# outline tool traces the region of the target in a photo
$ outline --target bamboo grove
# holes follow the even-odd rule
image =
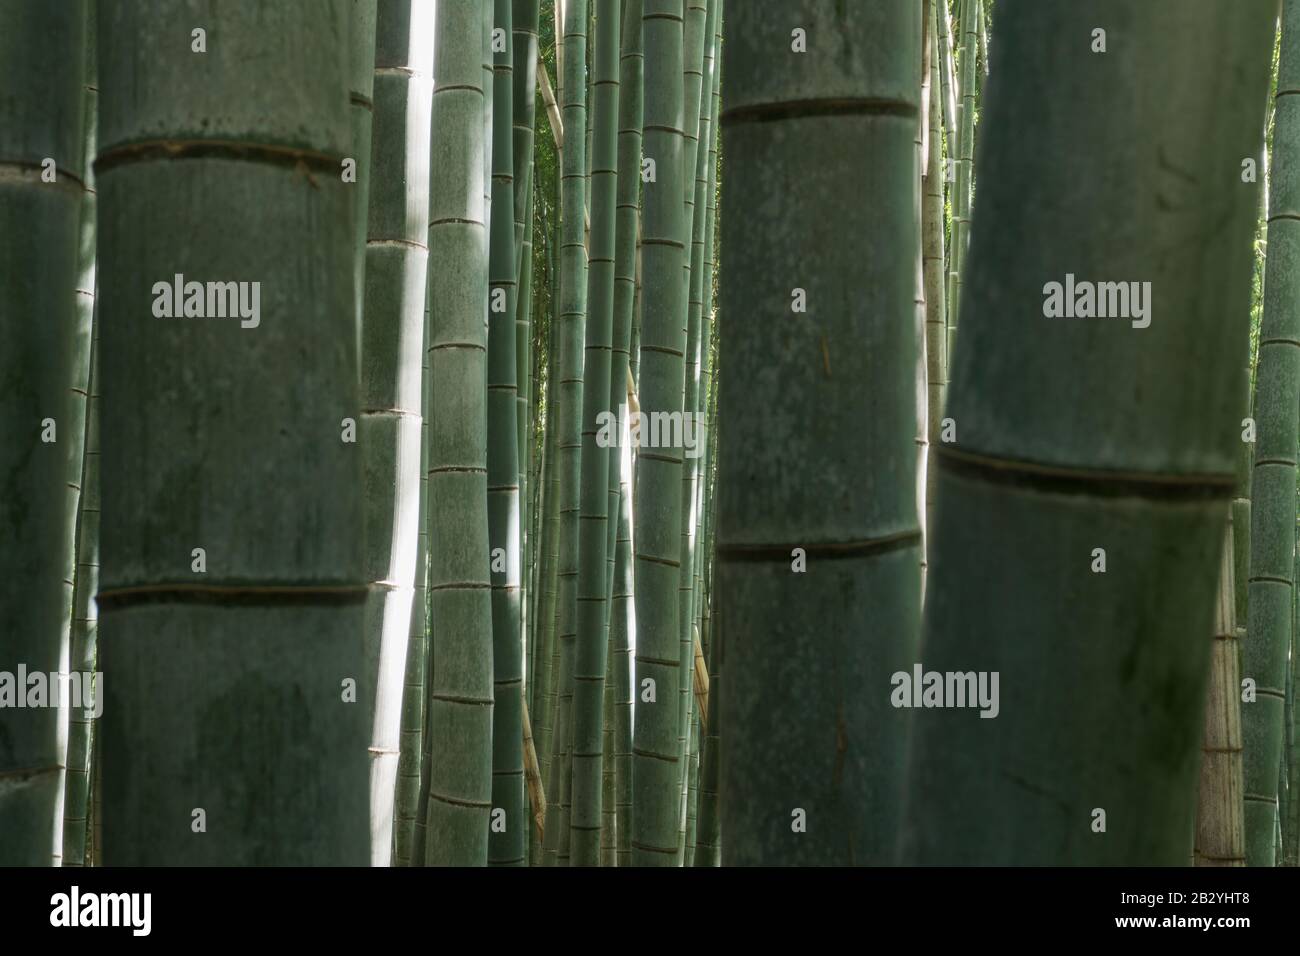
[[[1300,852],[1300,724],[1297,683],[1300,384],[1300,0],[871,0],[270,0],[214,5],[191,0],[0,0],[0,852],[4,865],[702,866],[776,864],[1296,865]]]

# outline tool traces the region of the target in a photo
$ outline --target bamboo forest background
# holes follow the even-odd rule
[[[886,863],[1295,865],[1300,847],[1300,736],[1296,708],[1297,447],[1300,432],[1300,0],[388,0],[0,0],[0,863],[30,865],[268,864],[685,866]]]

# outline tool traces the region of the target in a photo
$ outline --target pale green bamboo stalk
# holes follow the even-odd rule
[[[678,715],[681,673],[678,610],[679,602],[682,448],[651,446],[643,433],[637,460],[635,524],[636,668],[633,775],[632,862],[637,865],[674,865],[677,861],[681,781]],[[654,163],[654,175],[643,177],[644,202],[641,239],[643,262],[641,365],[638,383],[643,423],[655,415],[677,417],[682,413],[685,340],[682,318],[685,314],[683,192],[684,167],[683,8],[681,0],[645,0],[643,14],[645,64],[643,142],[645,161]]]
[[[489,840],[489,865],[525,865],[528,830],[523,763],[522,716],[522,650],[520,636],[520,534],[516,330],[517,282],[514,256],[513,93],[512,0],[495,0],[492,204],[495,208],[490,227],[488,386],[488,507],[491,562],[494,678],[493,757],[493,806]]]
[[[369,200],[374,101],[373,93],[376,39],[377,0],[350,0],[349,15],[349,93],[351,136],[350,158],[355,164],[355,178],[352,190],[355,236],[356,345],[358,356],[362,353],[362,327],[365,290],[366,246]]]
[[[679,757],[679,784],[682,795],[679,844],[685,849],[689,796],[689,754],[692,731],[693,698],[690,677],[693,663],[694,559],[698,433],[694,424],[699,388],[699,358],[703,257],[703,238],[706,203],[696,201],[697,184],[705,175],[712,108],[711,74],[717,5],[715,0],[688,0],[685,30],[686,56],[686,143],[683,161],[683,177],[690,181],[685,187],[684,222],[686,307],[683,328],[685,342],[682,435],[683,450],[678,614],[680,675],[678,714]],[[699,57],[695,57],[694,36],[698,33]]]
[[[1252,519],[1248,633],[1243,648],[1242,677],[1254,681],[1255,699],[1243,703],[1246,854],[1249,866],[1274,866],[1280,768],[1284,746],[1284,704],[1293,615],[1297,436],[1300,431],[1300,337],[1300,314],[1294,307],[1300,282],[1293,269],[1300,237],[1300,184],[1294,175],[1300,164],[1300,10],[1297,0],[1285,0],[1283,10],[1274,127],[1264,295],[1257,370],[1257,435],[1252,483]]]
[[[93,167],[97,114],[95,51],[96,41],[96,2],[86,3],[85,57],[83,87],[83,148],[84,190],[80,220],[77,282],[74,289],[77,319],[74,335],[67,430],[82,437],[69,445],[67,484],[72,536],[68,543],[69,573],[65,580],[68,625],[69,671],[79,675],[81,701],[62,701],[60,707],[67,720],[61,831],[55,847],[53,865],[84,866],[93,709],[80,705],[90,700],[95,657],[93,594],[97,585],[98,545],[98,434],[91,435],[94,348],[95,264],[95,232],[96,216]]]
[[[954,156],[957,143],[957,116],[956,97],[957,79],[955,71],[948,0],[935,0],[938,17],[939,69],[941,109],[943,127],[945,134],[949,158]],[[947,180],[947,166],[944,166],[944,179]]]
[[[422,403],[421,391],[426,290],[433,9],[417,0],[382,0],[377,4],[374,94],[361,361],[361,415],[358,432],[364,465],[363,498],[366,522],[366,572],[370,590],[367,602],[366,647],[373,715],[370,749],[372,865],[388,866],[392,859],[395,792],[401,740],[401,715],[418,550]]]
[[[485,14],[490,12],[490,0],[474,3],[440,2],[436,13],[432,131],[433,152],[429,226],[431,319],[430,328],[429,552],[428,557],[432,636],[427,725],[432,747],[429,775],[425,860],[428,865],[486,865],[492,790],[493,646],[487,506],[487,398],[488,234],[483,155],[489,151],[483,119],[491,90],[482,63]]]
[[[629,374],[632,319],[636,296],[636,266],[641,188],[642,126],[644,109],[642,0],[625,0],[620,56],[617,207],[612,368],[610,380],[610,408],[618,410],[618,445],[611,453],[609,511],[610,604],[610,641],[614,658],[615,709],[614,726],[616,866],[630,866],[631,812],[632,677],[629,653],[629,625],[632,608],[630,450],[627,446],[627,383]]]
[[[960,65],[962,105],[959,115],[958,145],[955,188],[956,196],[953,202],[953,240],[949,255],[949,271],[947,295],[948,315],[948,331],[947,354],[951,360],[955,345],[960,306],[963,264],[968,243],[971,214],[974,146],[976,39],[978,19],[978,0],[962,0]]]
[[[606,612],[609,440],[611,411],[609,407],[614,273],[619,80],[620,0],[595,0],[595,56],[592,74],[591,220],[583,392],[578,578],[577,583],[578,623],[576,639],[571,829],[571,865],[598,866],[602,812],[603,721],[608,641]]]
[[[547,819],[546,839],[553,842],[550,862],[567,866],[570,854],[571,767],[576,639],[578,627],[578,587],[581,433],[582,428],[584,327],[587,311],[587,257],[584,239],[584,212],[586,204],[587,48],[588,0],[567,0],[564,23],[564,76],[562,97],[565,144],[562,160],[562,220],[558,398],[559,406],[557,446],[559,470],[560,522],[558,601],[559,670],[557,712],[552,746],[558,761],[558,793],[547,800],[557,800],[554,825]]]

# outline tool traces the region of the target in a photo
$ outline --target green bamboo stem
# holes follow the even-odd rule
[[[433,623],[427,725],[434,746],[430,760],[425,862],[430,865],[483,865],[487,862],[489,817],[492,805],[493,643],[487,516],[487,382],[488,248],[483,153],[489,151],[482,119],[490,92],[482,65],[484,3],[439,3],[436,15],[432,125],[433,152],[429,226],[431,319],[429,342],[430,385],[428,589]]]
[[[500,810],[504,816],[490,821],[489,865],[525,865],[528,829],[523,766],[522,717],[522,650],[520,638],[520,513],[516,332],[517,281],[514,254],[513,97],[512,0],[495,0],[494,26],[501,38],[500,48],[494,48],[492,219],[490,229],[488,383],[488,509],[491,564],[494,678],[493,755],[493,816]]]
[[[572,796],[572,755],[576,640],[578,625],[578,590],[581,433],[582,428],[584,327],[587,311],[587,256],[584,238],[584,211],[586,206],[587,46],[588,3],[584,0],[567,0],[563,27],[564,67],[562,102],[566,145],[562,157],[562,203],[561,282],[559,316],[558,434],[557,439],[560,522],[558,584],[558,630],[559,660],[557,710],[552,745],[559,766],[557,770],[558,792],[548,799],[556,801],[553,823],[549,812],[546,827],[549,863],[567,866],[570,854],[570,808]]]
[[[1231,514],[1225,532],[1215,619],[1198,788],[1194,864],[1200,866],[1245,866],[1239,649],[1235,618],[1233,529]]]
[[[357,354],[362,355],[362,329],[365,289],[366,253],[374,103],[374,76],[376,37],[377,0],[351,0],[349,8],[349,100],[351,131],[350,158],[356,163],[356,176],[352,191],[354,215],[355,263],[356,339]]]
[[[95,52],[96,40],[96,3],[86,4],[85,57],[82,93],[84,139],[80,162],[85,175],[78,241],[78,274],[73,292],[76,312],[66,430],[74,439],[69,443],[67,493],[71,537],[66,545],[65,614],[68,624],[69,670],[78,674],[83,693],[89,696],[95,657],[93,625],[87,625],[97,581],[98,547],[98,511],[90,517],[94,527],[83,533],[85,505],[93,499],[93,508],[98,509],[98,461],[87,462],[87,449],[99,436],[91,436],[89,420],[92,382],[95,288],[95,199],[93,167],[97,111]],[[59,837],[55,841],[53,865],[84,866],[87,804],[92,723],[86,707],[78,701],[61,701],[61,722],[66,718],[66,748]],[[89,491],[87,481],[93,481],[97,488]]]
[[[0,670],[50,673],[60,669],[67,627],[65,583],[75,511],[67,501],[67,475],[72,446],[82,441],[69,417],[69,389],[77,314],[78,229],[84,196],[82,150],[84,2],[42,6],[11,1],[0,6],[0,87],[8,92],[0,100],[0,235],[7,237],[0,255],[0,322],[6,347],[0,361],[0,378],[8,384],[0,419],[5,438],[0,453],[0,500],[8,503],[5,536],[9,542],[0,589],[0,618],[6,626]],[[5,740],[0,745],[0,777],[25,783],[0,789],[0,865],[49,865],[62,817],[60,798],[64,757],[60,709],[48,706],[5,710]]]
[[[957,77],[955,72],[948,0],[935,0],[938,26],[940,96],[942,120],[949,158],[955,154],[957,143],[957,110],[956,103]],[[947,167],[944,166],[944,180],[947,181]]]
[[[429,396],[430,386],[428,343],[431,289],[426,280],[426,303],[422,354],[421,423],[421,451],[418,508],[418,537],[412,607],[405,665],[400,728],[400,742],[395,799],[393,866],[423,866],[427,834],[422,811],[428,804],[428,782],[426,753],[431,753],[431,741],[425,737],[426,706],[429,657],[427,567],[428,545]]]
[[[516,417],[519,477],[520,550],[521,562],[520,588],[521,638],[526,649],[524,660],[524,702],[531,706],[532,662],[534,649],[530,609],[532,553],[530,484],[532,467],[531,418],[530,408],[532,359],[531,308],[534,133],[538,51],[539,0],[512,0],[512,73],[515,257],[518,298],[515,315],[517,404]]]
[[[711,81],[717,0],[687,0],[686,41],[686,137],[682,174],[690,182],[685,187],[684,221],[686,304],[683,333],[685,341],[682,437],[697,440],[694,425],[699,389],[699,360],[703,257],[703,239],[706,202],[696,202],[697,185],[706,175],[712,107]],[[696,499],[698,458],[683,448],[679,558],[678,608],[680,681],[678,711],[679,783],[683,796],[679,841],[684,849],[689,797],[689,755],[692,721],[691,671],[693,662],[694,560]],[[695,56],[695,35],[698,31],[699,57]],[[703,83],[707,74],[710,84]]]
[[[98,420],[99,406],[97,363],[97,335],[96,331],[90,349],[83,464],[80,480],[77,561],[71,628],[71,671],[81,673],[83,694],[96,668],[97,652],[97,613],[94,596],[98,583],[99,539],[99,468],[100,454]],[[87,851],[91,758],[95,734],[92,708],[71,707],[67,757],[67,774],[63,816],[61,866],[86,866],[89,862]]]
[[[363,491],[366,525],[365,568],[370,591],[367,602],[366,649],[374,710],[371,746],[371,809],[372,865],[389,866],[392,856],[395,790],[400,750],[401,715],[417,560],[422,416],[421,392],[426,292],[432,36],[432,10],[416,0],[382,0],[377,4],[374,95],[361,360],[361,415],[357,437],[363,456]]]
[[[571,865],[598,866],[602,815],[603,720],[608,641],[606,612],[609,447],[597,438],[608,429],[614,285],[619,79],[620,0],[595,0],[595,55],[592,73],[592,146],[590,188],[591,223],[581,429],[581,478],[577,596],[577,628],[574,671],[574,728],[572,758]]]
[[[969,238],[972,201],[972,186],[975,128],[975,84],[976,36],[978,16],[978,0],[962,0],[960,63],[960,87],[962,99],[958,128],[955,197],[953,204],[953,240],[949,255],[949,270],[947,296],[948,314],[948,333],[947,352],[950,362],[955,346],[962,286],[963,265]]]
[[[1258,427],[1252,483],[1252,522],[1248,634],[1243,649],[1242,677],[1255,682],[1256,699],[1243,705],[1246,853],[1250,866],[1270,866],[1275,863],[1274,836],[1278,818],[1278,780],[1284,742],[1284,704],[1294,596],[1294,527],[1296,519],[1296,463],[1300,413],[1300,315],[1293,307],[1300,279],[1293,274],[1300,248],[1300,183],[1292,173],[1300,161],[1300,47],[1300,2],[1284,2],[1274,127],[1266,273],[1257,373]]]
[[[980,158],[998,174],[982,181],[980,208],[997,229],[975,234],[968,265],[961,349],[953,353],[947,413],[957,424],[957,441],[939,448],[938,509],[922,648],[925,671],[999,674],[999,716],[983,720],[968,707],[927,708],[913,714],[902,845],[904,862],[997,865],[1184,865],[1189,861],[1219,565],[1241,419],[1239,347],[1246,334],[1256,193],[1242,188],[1241,163],[1258,145],[1275,8],[1265,3],[1228,8],[1211,0],[1152,0],[1139,6],[1112,0],[1069,9],[1004,0],[998,67],[984,115]],[[1136,319],[1052,318],[1053,282],[1150,281],[1145,327]],[[1092,30],[1125,17],[1124,40],[1143,55],[1121,53],[1112,29],[1108,54],[1092,53]],[[1168,214],[1175,182],[1204,184],[1191,202]],[[1146,90],[1140,109],[1115,111],[1136,90]],[[1065,95],[1072,103],[1068,125],[1053,120]],[[1142,412],[1134,415],[1133,388],[1140,388]]]
[[[632,861],[634,865],[673,865],[677,863],[682,760],[678,724],[680,682],[686,678],[680,666],[679,603],[682,449],[671,445],[649,448],[645,425],[657,415],[671,421],[683,412],[686,290],[682,280],[685,264],[683,206],[685,103],[683,93],[683,0],[645,0],[643,10],[644,52],[643,156],[654,163],[655,179],[643,182],[644,203],[642,217],[641,364],[637,381],[643,426],[642,447],[636,458],[635,556],[636,670],[633,766]]]
[[[939,38],[935,25],[941,17],[939,7],[946,13],[946,0],[935,0],[932,6],[929,97],[929,149],[926,159],[921,232],[925,306],[925,330],[928,440],[929,452],[926,468],[925,505],[927,530],[932,527],[935,483],[934,449],[939,441],[947,381],[947,309],[945,291],[944,195],[941,129],[941,97]]]
[[[205,16],[206,54],[192,52],[193,11],[171,4],[114,5],[99,21],[99,271],[103,387],[102,538],[99,604],[104,706],[97,734],[103,741],[102,854],[106,865],[360,865],[369,860],[367,750],[373,705],[362,647],[364,598],[361,450],[348,438],[360,409],[355,335],[353,198],[340,173],[352,145],[348,103],[348,9],[343,2],[306,6],[286,0],[248,7],[214,6]],[[153,314],[173,276],[192,282],[256,282],[260,303],[251,319],[170,317]]]
[[[612,367],[609,398],[611,409],[617,410],[619,443],[611,455],[609,474],[609,521],[611,534],[607,538],[610,579],[610,642],[612,646],[615,701],[614,728],[616,866],[631,864],[632,726],[632,665],[629,647],[629,625],[632,613],[630,450],[627,446],[627,383],[630,364],[632,321],[636,297],[636,266],[641,187],[642,129],[644,109],[642,0],[627,0],[624,6],[620,58],[617,203]]]
[[[919,529],[913,471],[916,406],[917,153],[921,48],[919,5],[903,0],[875,4],[871,20],[815,0],[800,0],[788,20],[806,26],[808,50],[796,71],[771,69],[772,57],[791,57],[789,28],[748,3],[728,7],[721,227],[727,265],[721,276],[719,417],[727,432],[718,446],[716,612],[739,642],[728,647],[719,721],[729,732],[719,784],[726,864],[856,864],[889,862],[896,832],[903,753],[903,713],[889,704],[889,676],[912,662],[919,615]],[[790,258],[788,249],[821,249],[818,258]],[[866,182],[855,172],[865,165],[874,171]]]

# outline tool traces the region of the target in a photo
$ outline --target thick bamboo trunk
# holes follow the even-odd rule
[[[65,580],[73,527],[66,493],[69,450],[82,439],[69,419],[69,387],[77,309],[74,294],[78,276],[78,229],[83,196],[82,70],[85,21],[85,3],[41,5],[8,0],[0,8],[0,106],[0,235],[5,237],[0,255],[0,327],[5,345],[0,361],[0,380],[7,382],[0,420],[5,438],[0,449],[0,501],[4,502],[5,564],[0,579],[0,617],[6,629],[0,644],[0,669],[16,677],[21,667],[47,675],[63,668],[67,630]],[[7,835],[0,848],[0,865],[50,865],[62,814],[57,804],[64,756],[60,709],[45,704],[20,708],[7,700],[0,749],[0,831]],[[8,693],[30,696],[30,685],[10,686]]]
[[[362,647],[365,589],[362,565],[361,452],[352,436],[360,409],[355,335],[353,197],[340,172],[352,145],[348,105],[348,9],[342,1],[306,6],[288,1],[211,8],[205,18],[206,53],[193,53],[195,19],[185,7],[159,2],[105,6],[99,12],[100,122],[97,188],[99,193],[103,521],[99,602],[104,683],[102,844],[104,864],[359,865],[369,860],[367,749],[373,702]],[[241,283],[233,296],[201,284]],[[185,281],[184,303],[171,290]]]
[[[920,5],[903,0],[878,3],[869,17],[814,0],[802,0],[789,19],[807,27],[808,52],[798,72],[771,70],[772,56],[789,56],[790,30],[749,3],[729,5],[725,33],[723,248],[728,258],[721,284],[719,417],[726,431],[718,446],[717,612],[727,628],[726,681],[719,718],[727,733],[720,792],[726,864],[863,864],[890,860],[898,816],[904,721],[885,693],[891,674],[912,662],[919,612],[919,532],[914,477],[917,238],[916,125],[919,117]],[[817,248],[820,256],[791,258],[788,249]]]
[[[926,672],[982,675],[986,692],[978,705],[926,708],[913,713],[902,855],[905,862],[970,864],[1183,865],[1190,859],[1215,595],[1240,425],[1241,367],[1235,359],[1246,332],[1255,194],[1241,183],[1241,160],[1258,149],[1275,5],[1266,0],[1227,7],[1212,0],[1103,0],[1084,9],[1002,0],[996,76],[983,119],[981,214],[997,228],[976,231],[968,264],[961,347],[954,355],[947,413],[956,423],[956,442],[939,446],[938,505],[921,657]],[[1068,304],[1084,303],[1092,283],[1125,282],[1128,309],[1117,292],[1111,318],[1064,318],[1058,307],[1075,278],[1088,282]],[[1113,17],[1125,17],[1125,53],[1113,33],[1104,56],[1079,40]],[[1066,95],[1073,99],[1067,123],[1057,108]]]

